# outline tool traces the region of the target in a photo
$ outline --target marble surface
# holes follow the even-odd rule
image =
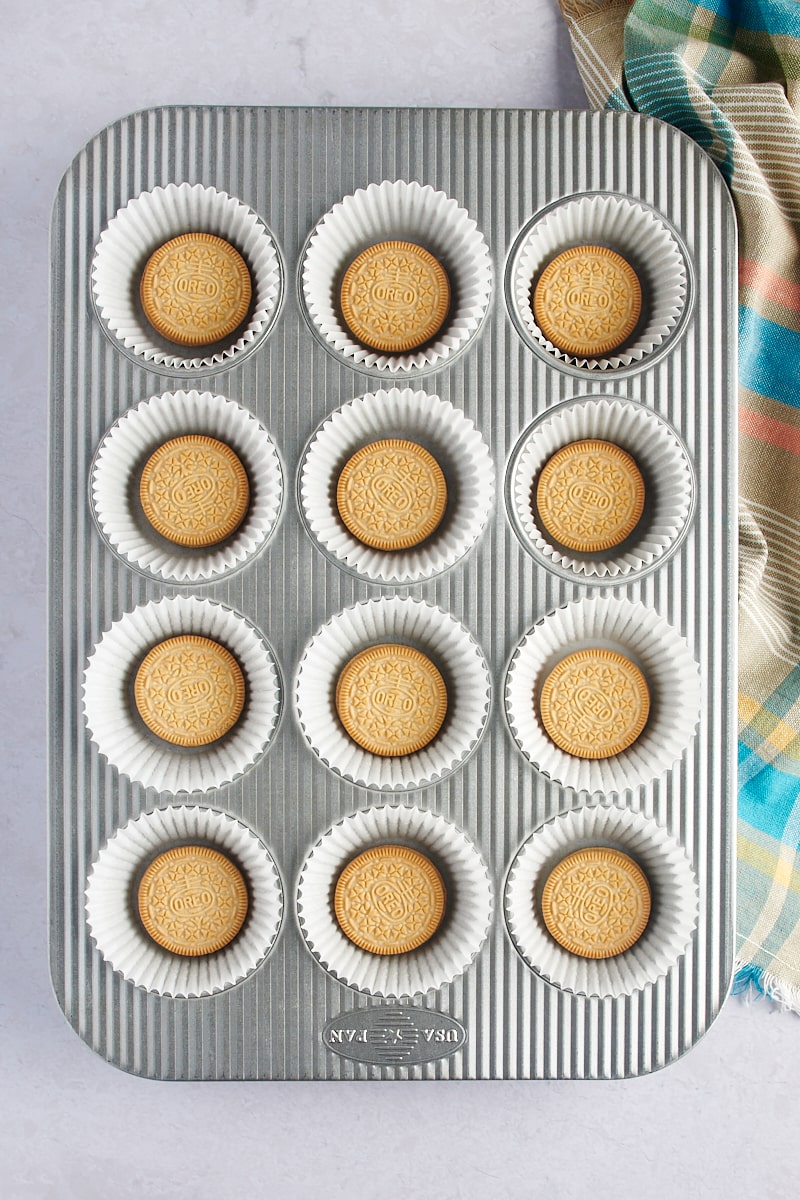
[[[191,1197],[195,1200],[274,1194],[299,1200],[372,1197],[387,1190],[408,1198],[572,1197],[792,1197],[800,1062],[800,1020],[763,1002],[750,1006],[731,999],[707,1036],[688,1056],[659,1075],[627,1083],[316,1084],[157,1084],[128,1077],[95,1058],[67,1027],[53,998],[47,976],[44,758],[46,453],[48,225],[52,199],[65,164],[97,129],[132,109],[168,102],[584,107],[585,101],[555,0],[428,0],[262,2],[258,0],[129,0],[128,4],[5,0],[0,55],[0,136],[2,140],[0,360],[3,364],[2,428],[0,694],[3,764],[0,989],[0,1192],[5,1200]]]

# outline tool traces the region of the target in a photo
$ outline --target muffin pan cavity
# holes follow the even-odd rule
[[[336,773],[366,788],[395,790],[419,788],[451,774],[475,748],[486,726],[490,701],[490,679],[488,665],[469,631],[449,614],[422,601],[399,596],[368,601],[338,614],[317,632],[302,657],[296,683],[296,709],[306,740],[320,759]],[[437,667],[446,688],[446,712],[438,734],[420,750],[397,757],[386,757],[367,751],[349,736],[337,713],[336,692],[341,673],[356,654],[369,647],[395,643],[419,651]],[[411,705],[413,699],[394,691],[387,701],[387,707]],[[367,708],[380,705],[380,696],[367,697]],[[383,717],[383,712],[368,712],[362,718]]]
[[[488,521],[494,497],[494,466],[486,443],[474,423],[448,401],[413,389],[391,389],[361,396],[336,410],[313,436],[301,462],[299,484],[302,511],[309,529],[322,548],[343,566],[380,584],[412,584],[445,571],[463,557],[480,537]],[[337,484],[347,462],[363,448],[379,441],[403,438],[426,449],[440,469],[447,489],[443,515],[429,535],[413,546],[391,549],[367,545],[344,523],[337,501]],[[384,519],[391,515],[400,526],[415,500],[415,485],[404,463],[398,469],[375,471],[374,483],[364,501]]]
[[[139,194],[120,209],[100,235],[92,265],[92,293],[98,315],[108,334],[137,360],[162,370],[196,374],[211,371],[227,365],[266,333],[277,312],[281,286],[281,269],[275,241],[258,215],[235,197],[209,186],[170,183]],[[242,322],[228,335],[207,346],[202,343],[192,347],[178,345],[148,321],[139,294],[142,275],[153,254],[175,238],[192,233],[210,234],[235,247],[250,275],[250,297]],[[207,272],[206,287],[216,293],[217,285],[213,272]]]
[[[380,372],[399,373],[442,366],[456,352],[463,348],[482,322],[490,300],[492,280],[491,258],[485,239],[468,212],[445,193],[416,181],[382,180],[343,198],[321,219],[309,240],[302,267],[302,287],[309,318],[327,346],[353,364]],[[359,254],[371,247],[387,242],[412,244],[429,252],[445,271],[449,284],[449,305],[440,327],[421,346],[403,351],[376,350],[358,340],[343,316],[340,292],[342,277]],[[386,307],[412,311],[420,305],[419,287],[406,286],[407,293]],[[408,270],[401,266],[395,270],[399,281],[408,284]]]
[[[683,849],[658,822],[631,810],[604,804],[576,808],[540,826],[521,847],[511,864],[504,897],[505,916],[513,941],[528,966],[559,989],[587,996],[614,997],[633,994],[665,975],[685,953],[697,923],[698,902],[696,877]],[[645,877],[650,893],[650,912],[643,933],[628,950],[605,958],[587,958],[564,949],[549,932],[542,913],[542,894],[551,872],[571,854],[591,848],[613,849],[628,856]],[[607,883],[600,879],[586,885],[580,900],[583,921],[599,926],[615,900]]]
[[[686,259],[677,237],[658,212],[628,197],[614,194],[590,194],[563,200],[536,217],[519,237],[509,262],[507,284],[513,318],[527,343],[565,365],[602,372],[644,363],[674,335],[687,309],[690,283]],[[561,275],[559,301],[565,311],[557,327],[571,330],[585,328],[588,312],[599,323],[598,348],[595,352],[554,344],[536,321],[534,297],[543,273],[557,258],[595,247],[616,254],[628,270],[633,270],[641,295],[638,316],[619,343],[606,350],[599,346],[605,332],[602,317],[623,302],[616,293],[621,286],[618,280],[595,281],[598,265],[597,255],[585,262],[575,259]]]
[[[137,987],[156,994],[173,997],[197,997],[228,989],[252,972],[267,956],[278,934],[283,910],[283,889],[272,856],[253,830],[229,814],[202,806],[178,805],[142,814],[117,831],[102,848],[90,870],[85,895],[88,928],[99,953],[110,966]],[[144,872],[157,856],[182,845],[212,848],[236,866],[247,888],[247,911],[240,930],[230,943],[216,953],[182,957],[163,948],[147,932],[132,900]],[[202,879],[189,884],[183,879],[180,891],[170,897],[176,912],[194,904],[199,911],[207,907]]]
[[[297,908],[302,932],[312,953],[331,975],[353,988],[381,997],[407,997],[449,984],[469,966],[486,939],[494,902],[488,872],[475,846],[463,832],[439,815],[413,807],[377,806],[354,814],[327,831],[311,849],[301,871],[297,893]],[[444,883],[446,895],[444,918],[434,933],[420,948],[393,955],[380,955],[357,947],[345,934],[337,921],[333,900],[336,883],[347,864],[372,847],[389,844],[414,848],[435,866]],[[394,898],[395,911],[402,902]]]
[[[668,423],[642,404],[610,396],[598,396],[569,401],[542,415],[517,443],[509,468],[507,496],[511,519],[524,547],[544,565],[587,583],[620,583],[654,566],[675,550],[690,523],[694,499],[694,478],[688,452]],[[584,550],[568,547],[556,540],[538,508],[537,490],[544,468],[558,453],[576,444],[599,441],[629,456],[640,474],[644,491],[643,510],[630,533],[617,544],[601,549]],[[583,530],[602,529],[615,499],[615,484],[602,460],[594,470],[575,471],[565,488],[571,495],[561,497],[561,488],[553,498],[553,505],[566,505],[583,523]]]
[[[577,792],[616,794],[636,789],[662,776],[688,748],[700,716],[701,684],[698,669],[683,638],[661,616],[643,605],[608,597],[589,597],[560,608],[539,622],[516,647],[508,672],[505,691],[507,718],[519,748],[536,769]],[[631,664],[643,679],[649,696],[649,712],[642,731],[626,750],[604,757],[581,757],[560,747],[548,735],[541,711],[542,688],[552,671],[569,656],[588,650]],[[615,674],[611,679],[605,667],[589,665],[573,695],[566,697],[571,719],[578,730],[589,728],[590,736],[601,742],[605,732],[614,725],[620,712],[632,702]]]
[[[251,766],[267,747],[276,727],[282,694],[274,655],[262,637],[246,619],[216,602],[179,596],[149,603],[123,615],[105,633],[91,655],[85,671],[83,690],[84,716],[91,739],[108,762],[131,779],[165,792],[205,791],[231,780]],[[236,660],[246,683],[243,711],[231,730],[211,744],[177,746],[152,734],[137,711],[133,683],[147,653],[168,640],[188,636],[207,639],[223,647]],[[162,698],[169,707],[185,709],[187,726],[192,726],[196,704],[206,702],[215,685],[208,672],[199,673],[191,663],[185,672],[172,673],[163,681]]]
[[[190,584],[210,581],[236,568],[262,549],[274,529],[282,504],[283,475],[275,444],[266,430],[254,416],[234,401],[208,392],[178,391],[150,397],[120,418],[104,437],[96,456],[91,479],[93,511],[101,532],[112,548],[134,566],[165,581]],[[181,546],[161,535],[144,513],[139,494],[143,467],[151,455],[171,440],[193,435],[211,437],[235,453],[244,468],[249,495],[243,517],[230,535],[214,545],[199,547]],[[181,497],[184,506],[202,512],[212,499],[207,485],[200,503],[190,493]],[[175,491],[189,492],[184,480],[174,479]],[[199,483],[208,485],[213,478],[207,469]]]

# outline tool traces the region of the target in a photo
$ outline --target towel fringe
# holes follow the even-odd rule
[[[763,968],[750,964],[737,962],[731,994],[741,996],[748,1002],[765,997],[779,1007],[781,1011],[790,1011],[800,1015],[800,986],[791,985],[769,973]]]

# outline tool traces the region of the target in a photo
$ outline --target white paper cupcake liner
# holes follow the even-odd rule
[[[604,582],[649,568],[675,548],[688,524],[693,502],[693,476],[687,452],[677,436],[662,419],[639,403],[608,397],[590,397],[566,403],[541,418],[522,438],[513,459],[510,474],[510,497],[514,521],[523,543],[547,564],[585,578],[589,582]],[[600,439],[616,444],[632,456],[642,472],[646,488],[645,511],[637,527],[622,546],[603,553],[579,554],[552,543],[546,530],[538,523],[533,503],[534,484],[546,462],[560,448],[583,439]]]
[[[510,933],[522,957],[534,971],[554,985],[577,994],[602,997],[627,995],[666,975],[688,948],[697,919],[698,894],[695,874],[683,848],[656,822],[630,810],[598,805],[570,811],[541,826],[524,844],[511,865],[505,892],[505,914]],[[651,889],[651,915],[644,933],[628,951],[606,959],[591,960],[572,954],[559,945],[548,932],[541,913],[541,892],[551,871],[566,855],[591,846],[611,847],[629,855],[642,868]]]
[[[104,846],[90,871],[86,891],[86,909],[89,932],[100,953],[128,981],[153,993],[174,997],[203,996],[231,987],[259,966],[273,945],[281,923],[283,904],[282,885],[270,853],[254,832],[234,817],[205,807],[177,806],[140,815],[115,833]],[[137,915],[134,889],[144,867],[161,851],[186,843],[206,844],[229,855],[245,876],[249,899],[247,917],[239,935],[226,947],[212,955],[186,958],[166,951],[149,937]]]
[[[463,973],[478,954],[486,938],[492,914],[492,891],[487,869],[475,847],[463,832],[439,815],[411,807],[385,806],[359,812],[338,823],[317,842],[302,867],[297,893],[297,905],[301,929],[312,952],[324,968],[346,985],[376,996],[393,997],[412,995],[444,986]],[[333,897],[336,881],[347,863],[369,847],[389,843],[409,845],[428,855],[443,875],[447,892],[445,913],[441,927],[421,948],[398,955],[377,955],[360,949],[345,936],[335,919]]]
[[[281,464],[272,438],[254,416],[234,401],[209,393],[176,391],[155,396],[128,412],[107,433],[98,450],[92,474],[92,501],[99,528],[110,545],[131,564],[157,577],[179,583],[204,582],[236,568],[261,549],[273,531],[281,505],[283,488]],[[160,536],[146,518],[138,502],[138,476],[147,457],[169,439],[196,433],[216,438],[232,448],[245,466],[250,490],[250,505],[241,526],[222,545],[194,550],[176,546]]]
[[[476,426],[447,400],[409,389],[391,389],[359,397],[334,412],[313,436],[300,467],[301,503],[308,527],[323,549],[353,571],[381,583],[410,583],[439,574],[465,555],[484,530],[494,497],[494,466],[487,446]],[[444,472],[448,491],[447,510],[438,528],[421,546],[387,552],[366,546],[350,533],[339,515],[336,500],[336,484],[347,459],[365,444],[390,437],[402,437],[421,444],[432,454]]]
[[[232,780],[254,763],[267,747],[276,726],[280,703],[280,682],[273,654],[259,634],[243,617],[217,603],[193,597],[176,596],[149,603],[123,615],[102,637],[89,659],[83,682],[84,713],[89,732],[100,753],[123,774],[147,787],[174,793],[204,791]],[[138,716],[130,687],[130,677],[151,647],[164,640],[183,634],[194,634],[218,641],[234,655],[245,677],[247,693],[243,715],[230,733],[215,743],[194,749],[172,746],[150,734]]]
[[[101,235],[92,264],[93,295],[100,318],[111,334],[130,352],[153,366],[184,371],[207,370],[226,363],[263,334],[276,313],[280,287],[280,267],[276,247],[268,230],[256,213],[234,197],[210,187],[182,182],[144,192],[120,209]],[[160,246],[172,238],[190,232],[210,232],[234,245],[246,262],[251,276],[253,295],[250,315],[228,344],[193,350],[178,348],[155,331],[144,318],[138,303],[139,279],[147,259]]]
[[[559,204],[533,223],[516,250],[510,269],[510,294],[519,320],[533,342],[557,359],[575,366],[603,370],[626,367],[641,360],[662,344],[677,326],[686,305],[688,290],[688,278],[685,260],[676,238],[656,212],[640,203],[619,195],[590,194]],[[558,350],[539,328],[534,318],[531,295],[533,285],[539,273],[557,254],[571,247],[591,244],[605,246],[619,253],[635,269],[641,285],[643,317],[628,344],[605,356],[594,358],[573,356]]]
[[[432,367],[463,347],[478,327],[488,307],[491,290],[491,260],[485,240],[468,213],[453,199],[425,184],[397,180],[371,184],[338,202],[321,220],[310,238],[303,265],[303,290],[310,318],[324,340],[344,357],[367,368],[395,372]],[[367,348],[355,339],[345,324],[339,310],[338,289],[344,269],[364,248],[385,240],[401,240],[421,244],[440,261],[448,274],[452,295],[451,310],[440,332],[425,347],[402,354],[388,354]]]
[[[490,702],[490,677],[484,657],[469,632],[449,614],[422,601],[402,596],[364,602],[341,612],[318,631],[304,653],[297,676],[296,699],[298,714],[306,739],[320,759],[336,773],[357,784],[376,789],[417,789],[444,777],[458,767],[475,748],[485,728]],[[447,713],[441,729],[434,740],[418,752],[402,757],[383,757],[369,753],[351,739],[340,722],[335,705],[336,684],[342,669],[355,653],[368,646],[388,642],[410,644],[430,656],[444,676],[447,689]]]
[[[701,693],[699,671],[685,641],[658,613],[637,603],[615,598],[591,597],[571,603],[544,618],[526,635],[515,652],[507,674],[505,695],[508,720],[520,750],[539,771],[565,786],[582,792],[611,794],[633,789],[663,775],[682,755],[693,736],[700,715]],[[564,752],[550,740],[540,720],[538,698],[543,681],[555,664],[569,653],[598,646],[614,650],[633,660],[644,674],[650,695],[650,715],[642,733],[629,749],[608,759],[582,759]]]

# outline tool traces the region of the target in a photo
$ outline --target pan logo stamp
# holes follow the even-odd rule
[[[366,1008],[340,1014],[328,1023],[322,1031],[323,1044],[331,1051],[353,1061],[382,1066],[408,1066],[419,1065],[452,1055],[466,1045],[467,1031],[458,1021],[444,1013],[403,1005],[392,1005]]]

